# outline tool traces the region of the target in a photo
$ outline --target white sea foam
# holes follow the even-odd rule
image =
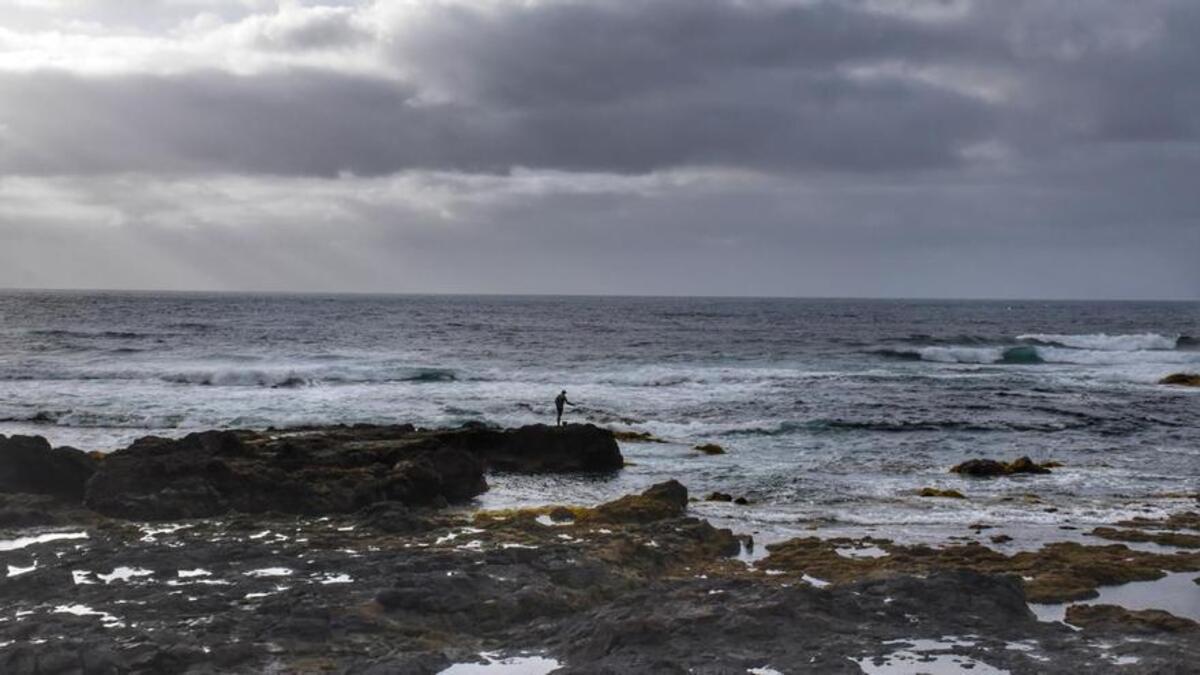
[[[1200,364],[1200,352],[1190,352],[1155,349],[1122,350],[1110,349],[1091,349],[1027,345],[1016,347],[962,347],[932,346],[900,351],[898,353],[909,353],[924,361],[943,363],[976,364],[984,365],[1005,363],[1020,364],[1051,363],[1091,366],[1153,364],[1174,365]]]
[[[485,653],[479,655],[486,663],[457,663],[441,671],[438,675],[544,675],[562,667],[561,663],[551,658],[540,656],[519,656],[502,658],[496,653]]]
[[[1061,334],[1028,334],[1018,336],[1017,340],[1051,343],[1069,348],[1108,351],[1172,350],[1176,348],[1178,337],[1152,333],[1117,335],[1100,334],[1071,335]]]
[[[38,535],[7,540],[0,540],[0,551],[10,551],[25,548],[29,546],[61,540],[66,540],[88,538],[87,532],[60,532],[58,533],[49,533]]]

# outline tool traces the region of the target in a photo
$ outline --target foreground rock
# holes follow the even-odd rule
[[[462,515],[381,501],[355,513],[316,518],[279,514],[241,515],[156,525],[112,521],[0,553],[0,566],[17,572],[1,578],[0,673],[329,672],[434,674],[455,663],[481,661],[480,653],[533,654],[556,661],[563,673],[738,673],[769,668],[781,672],[859,673],[860,667],[909,664],[923,642],[942,641],[937,658],[953,656],[956,667],[1013,672],[1130,672],[1111,656],[1138,660],[1133,672],[1183,672],[1200,657],[1200,645],[1189,632],[1159,631],[1153,640],[1123,642],[1106,628],[1077,632],[1065,625],[1039,622],[1028,609],[1020,577],[927,562],[918,575],[881,565],[870,575],[816,588],[773,550],[768,566],[750,567],[732,556],[752,543],[687,514],[687,489],[673,481],[596,507],[556,506]],[[841,545],[897,548],[880,541],[833,544],[833,556]]]
[[[82,499],[86,483],[95,471],[96,461],[84,452],[68,447],[52,448],[45,438],[38,436],[8,436],[0,435],[0,492],[15,493],[46,494],[77,501]]]
[[[216,431],[192,434],[178,440],[148,437],[106,457],[86,486],[85,506],[108,516],[152,520],[209,517],[232,512],[251,513],[276,512],[307,515],[351,512],[377,502],[395,502],[411,506],[439,506],[472,498],[488,489],[484,474],[487,469],[533,472],[612,470],[622,466],[622,458],[611,433],[590,425],[551,427],[540,425],[507,430],[470,426],[452,430],[425,431],[406,425],[335,427],[276,434],[244,431]]]

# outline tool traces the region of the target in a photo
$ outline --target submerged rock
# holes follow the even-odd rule
[[[734,498],[731,494],[714,491],[705,498],[705,501],[718,502],[732,502]]]
[[[47,440],[40,436],[25,436],[15,435],[11,437],[0,436],[0,492],[39,494],[47,494],[75,501],[82,500],[86,483],[95,471],[96,463],[87,453],[68,447],[52,448]]]
[[[1162,378],[1158,384],[1171,385],[1178,385],[1185,386],[1200,387],[1200,374],[1194,373],[1174,373]]]
[[[694,447],[695,450],[707,455],[721,455],[726,453],[723,447],[714,443],[706,443]]]
[[[666,443],[666,441],[653,435],[649,432],[645,432],[632,430],[612,430],[612,434],[617,441],[636,443]]]

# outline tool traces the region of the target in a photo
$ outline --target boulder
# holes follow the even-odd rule
[[[95,471],[96,463],[87,453],[68,447],[52,448],[47,440],[40,436],[16,436],[6,437],[0,434],[0,492],[17,493],[47,494],[78,502],[83,498],[85,484]]]
[[[1034,462],[1029,457],[1023,456],[1008,464],[1008,473],[1012,474],[1017,473],[1042,474],[1047,474],[1051,473],[1050,469]]]
[[[706,443],[694,447],[695,450],[707,455],[722,455],[726,452],[722,446],[714,443]]]
[[[639,495],[627,495],[616,500],[599,505],[593,512],[593,517],[600,521],[619,522],[647,522],[679,517],[684,514],[687,504],[687,489],[677,481],[671,480],[652,486]]]
[[[1200,374],[1194,373],[1174,373],[1162,378],[1158,384],[1171,385],[1178,385],[1185,386],[1200,387]]]
[[[921,489],[918,493],[918,496],[926,497],[952,498],[957,499],[965,499],[965,496],[959,491],[951,489],[940,489],[929,487]]]
[[[1050,469],[1023,456],[1011,462],[1003,462],[990,459],[974,459],[958,464],[949,470],[954,473],[978,477],[987,477],[1004,476],[1023,473],[1028,474],[1046,474],[1051,473]]]
[[[733,502],[733,496],[727,493],[723,493],[715,490],[706,497],[706,501],[721,502]]]
[[[1007,464],[999,461],[988,459],[972,459],[955,466],[949,471],[956,473],[973,476],[987,477],[1007,475]]]
[[[620,470],[625,463],[612,432],[590,424],[570,424],[562,426],[538,425],[525,426],[514,430],[482,432],[470,443],[470,449],[484,459],[488,467],[494,470],[527,473],[576,472],[599,472]]]

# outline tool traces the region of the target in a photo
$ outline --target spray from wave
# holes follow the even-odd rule
[[[890,347],[873,350],[873,354],[889,359],[943,363],[1029,365],[1049,363],[1092,365],[1183,364],[1198,363],[1196,352],[1200,351],[1200,341],[1188,336],[1167,336],[1151,333],[1123,335],[1093,334],[1081,335],[1049,334],[1027,334],[1009,338],[1000,338],[991,346],[979,346],[980,338],[972,338],[964,345],[938,345],[911,347]]]

